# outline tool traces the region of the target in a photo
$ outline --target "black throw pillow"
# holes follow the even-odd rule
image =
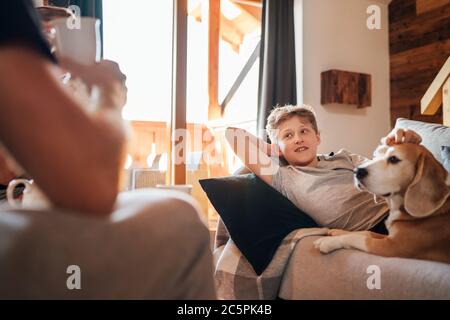
[[[243,175],[200,180],[200,184],[222,219],[233,241],[253,267],[259,276],[268,266],[281,242],[289,233],[296,229],[318,226],[313,219],[296,207],[293,203],[254,174],[247,174]]]

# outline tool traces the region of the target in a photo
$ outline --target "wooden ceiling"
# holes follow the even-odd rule
[[[240,47],[243,42],[245,35],[256,31],[261,25],[262,5],[261,0],[221,0],[222,3],[227,2],[240,12],[237,16],[232,19],[228,19],[224,14],[222,9],[220,16],[220,38],[230,44],[234,51],[239,52]],[[199,22],[203,20],[202,12],[208,12],[202,9],[202,7],[206,2],[202,1],[189,12],[189,16],[193,17]]]

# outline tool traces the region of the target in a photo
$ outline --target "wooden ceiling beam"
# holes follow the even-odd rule
[[[232,2],[236,4],[237,4],[254,7],[257,8],[262,8],[262,1],[260,0],[229,0]]]
[[[247,13],[253,17],[255,19],[260,22],[261,22],[262,18],[262,7],[258,7],[249,5],[239,4],[241,3],[236,3],[236,6],[240,8],[242,11]]]

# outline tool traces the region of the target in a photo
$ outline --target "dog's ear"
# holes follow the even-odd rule
[[[404,205],[406,210],[411,216],[420,218],[431,214],[443,205],[450,193],[449,189],[444,181],[444,177],[446,177],[446,171],[431,155],[425,152],[421,152],[417,163],[415,176],[412,182],[409,186],[405,194],[404,201]]]

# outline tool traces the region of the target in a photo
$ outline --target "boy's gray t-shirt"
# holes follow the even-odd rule
[[[366,191],[359,191],[354,184],[353,172],[345,169],[352,169],[367,159],[361,156],[352,154],[342,149],[334,155],[319,155],[318,167],[304,167],[291,165],[280,167],[277,173],[272,177],[272,186],[285,196],[299,208],[312,217],[318,224],[326,227],[350,230],[368,230],[382,220],[388,212],[388,205],[383,199],[375,203],[373,194]]]

